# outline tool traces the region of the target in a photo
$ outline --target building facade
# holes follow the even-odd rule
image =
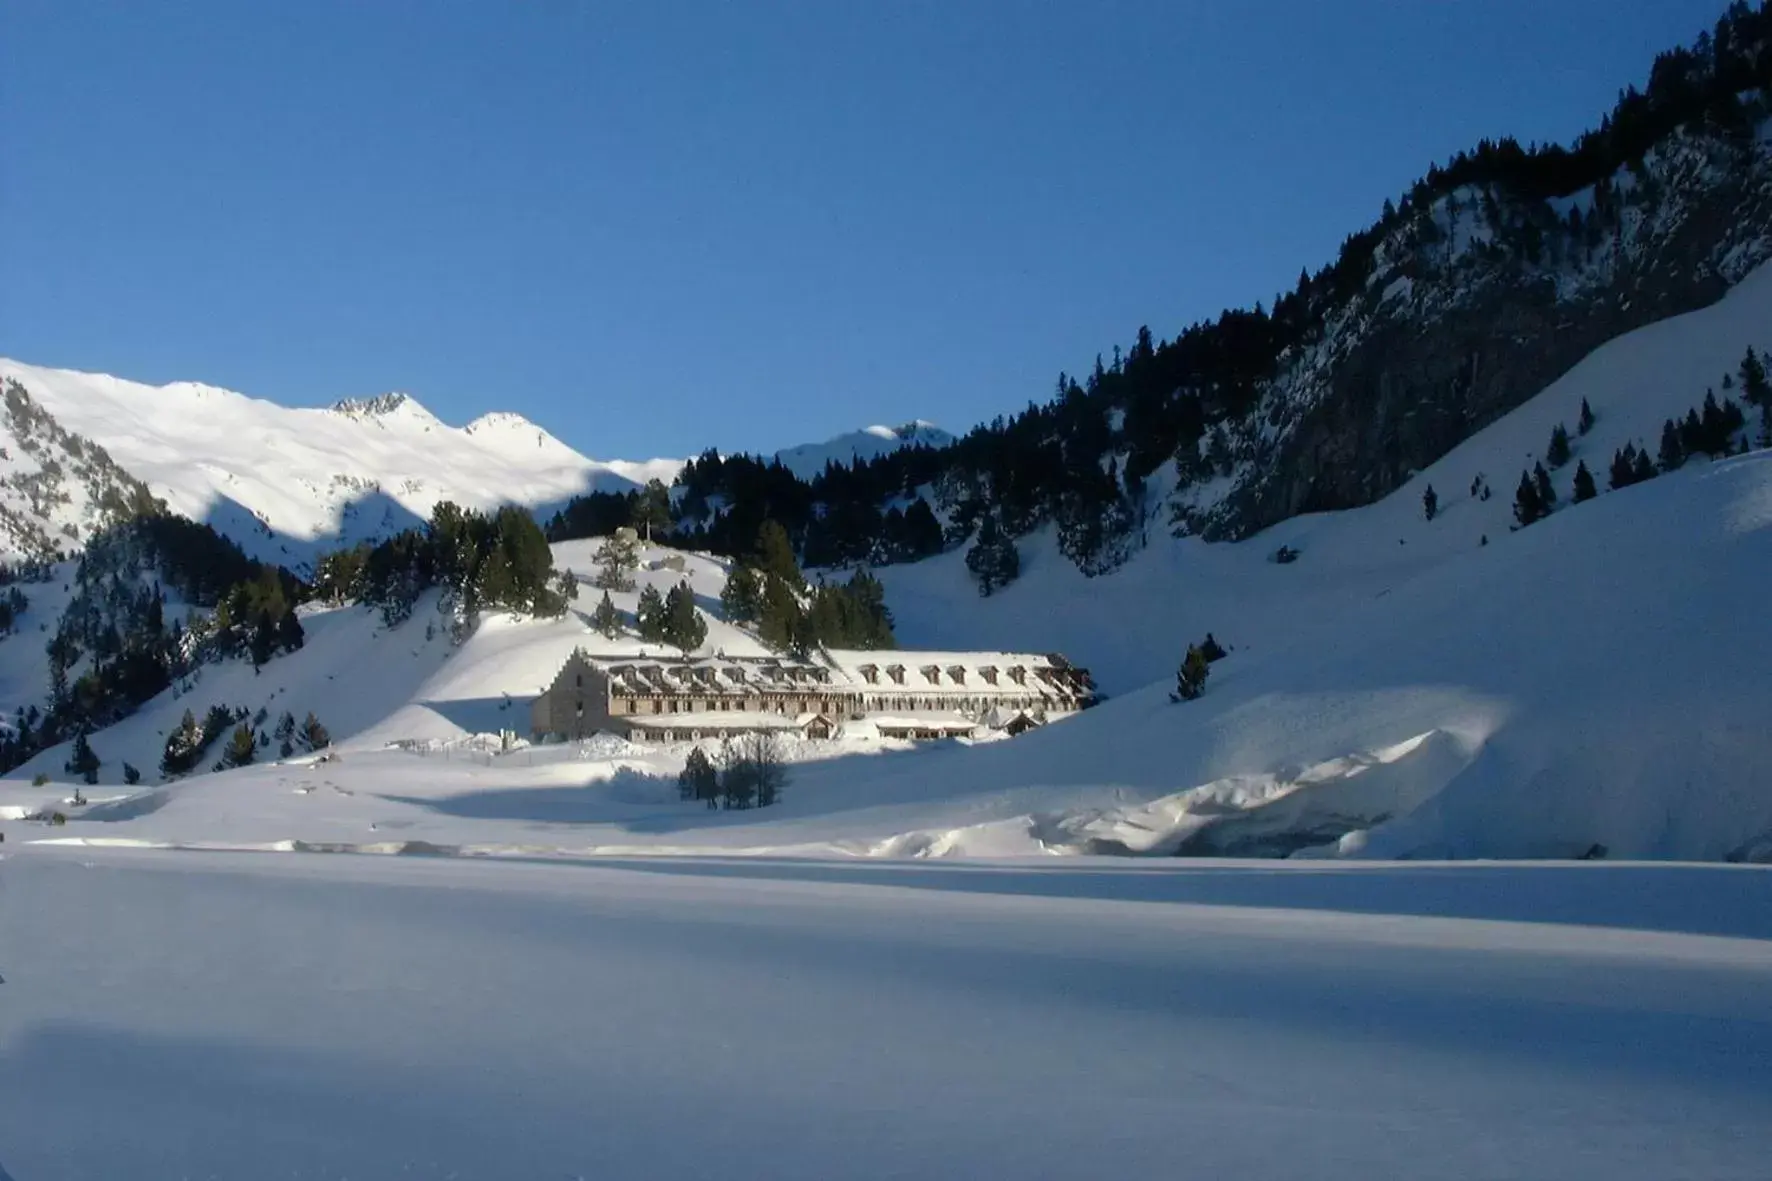
[[[872,733],[891,738],[927,739],[998,731],[1014,734],[1085,708],[1096,699],[1090,674],[1055,655],[881,651],[822,651],[808,657],[593,656],[580,649],[531,704],[531,729],[536,736],[575,739],[608,732],[639,742],[697,741],[759,730],[790,732],[813,738]]]

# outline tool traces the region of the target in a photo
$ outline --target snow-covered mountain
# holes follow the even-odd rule
[[[442,499],[482,510],[517,502],[544,518],[574,496],[673,480],[682,461],[659,458],[641,462],[588,459],[521,415],[494,411],[458,428],[444,423],[406,393],[340,401],[326,409],[291,408],[209,385],[184,382],[155,387],[106,375],[40,367],[0,358],[0,559],[78,551],[84,539],[148,495],[236,540],[252,556],[304,571],[325,548],[379,538],[424,519]],[[944,446],[953,436],[925,421],[894,427],[877,426],[777,452],[783,463],[802,476],[911,445]]]
[[[362,606],[307,613],[308,645],[253,672],[245,663],[212,667],[179,699],[168,694],[92,739],[112,803],[69,821],[70,838],[263,847],[381,848],[391,840],[476,852],[738,852],[901,856],[1190,851],[1452,857],[1575,856],[1772,860],[1772,686],[1761,599],[1772,580],[1772,450],[1707,461],[1573,505],[1573,473],[1584,464],[1604,486],[1613,451],[1649,445],[1753,346],[1772,345],[1772,265],[1762,266],[1714,306],[1626,334],[1373,506],[1293,519],[1244,544],[1161,538],[1117,571],[1087,580],[1044,538],[1028,550],[1020,580],[981,600],[958,552],[881,571],[905,646],[1058,650],[1095,671],[1111,699],[1081,716],[1007,742],[901,748],[874,740],[803,750],[786,803],[757,813],[715,814],[677,804],[674,778],[688,747],[541,747],[496,756],[493,731],[522,727],[526,702],[577,647],[602,645],[580,613],[549,622],[494,616],[457,649],[426,605],[393,630]],[[213,705],[320,712],[345,752],[323,775],[300,765],[271,765],[127,793],[117,781],[122,760],[149,768],[179,714]],[[1552,478],[1560,506],[1547,520],[1513,531],[1506,475],[1538,461],[1555,424],[1572,424],[1585,398],[1596,419]],[[726,577],[723,561],[653,550],[643,580],[661,588],[685,578],[710,613]],[[1210,631],[1232,651],[1213,668],[1203,699],[1177,705],[1168,695],[1180,649]],[[8,803],[59,799],[66,788],[24,786],[33,773],[60,774],[67,748],[47,750],[16,773]],[[755,638],[710,617],[709,647],[754,651]],[[556,546],[557,566],[588,570],[594,541]],[[53,583],[30,610],[55,613]],[[1427,521],[1421,499],[1434,486],[1440,510]],[[1298,560],[1271,560],[1283,544]]]
[[[778,451],[774,457],[797,476],[809,480],[832,462],[845,466],[857,460],[869,460],[907,446],[943,447],[954,441],[951,434],[930,422],[916,420],[897,427],[876,425],[838,436],[821,443],[799,445]]]
[[[9,394],[0,459],[8,491],[0,552],[37,553],[45,536],[69,551],[100,521],[107,488],[144,486],[176,512],[211,524],[259,558],[301,569],[323,548],[381,536],[424,519],[441,499],[486,510],[512,501],[542,512],[588,490],[628,488],[654,478],[671,481],[680,463],[670,459],[635,462],[589,460],[521,416],[494,412],[458,429],[443,423],[415,400],[400,393],[338,404],[328,409],[294,409],[208,385],[182,382],[156,387],[113,377],[0,361],[0,382]],[[31,496],[30,476],[53,454],[61,490]]]

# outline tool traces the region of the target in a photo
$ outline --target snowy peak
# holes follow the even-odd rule
[[[362,420],[376,420],[392,418],[397,415],[435,422],[440,421],[414,399],[402,392],[391,392],[366,398],[338,400],[330,408],[331,412],[350,418]]]
[[[108,376],[30,366],[0,359],[0,380],[17,389],[21,410],[0,460],[0,473],[18,484],[5,506],[14,518],[0,537],[0,557],[42,551],[47,538],[64,539],[56,548],[75,548],[98,520],[96,506],[130,498],[139,484],[177,513],[211,524],[255,556],[300,570],[329,547],[375,539],[424,520],[442,499],[483,510],[514,502],[544,513],[591,489],[620,490],[654,477],[672,480],[681,464],[673,459],[634,463],[590,460],[515,413],[486,415],[464,428],[449,427],[409,395],[398,393],[342,401],[325,410],[295,409],[215,387],[182,382],[155,387]],[[42,492],[45,478],[20,432],[61,457],[47,467],[51,478],[74,476],[93,485],[83,491]],[[116,474],[62,456],[68,445],[104,458]]]
[[[805,444],[778,451],[774,457],[803,480],[817,475],[831,461],[845,466],[856,461],[873,459],[908,446],[942,447],[954,442],[954,437],[931,422],[918,419],[896,427],[876,425],[838,436],[821,443]]]

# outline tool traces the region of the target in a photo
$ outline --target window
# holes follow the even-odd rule
[[[583,685],[583,676],[581,672],[575,675],[575,688],[579,688],[582,689]]]

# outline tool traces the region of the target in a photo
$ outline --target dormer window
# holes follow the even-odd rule
[[[998,669],[994,666],[982,666],[978,671],[987,684],[994,685],[998,684]]]
[[[950,666],[948,671],[950,678],[955,685],[965,685],[966,670],[962,665]]]
[[[1013,666],[1008,670],[1011,680],[1018,685],[1025,685],[1026,669],[1022,666]]]
[[[894,665],[888,667],[886,671],[888,675],[895,684],[903,685],[905,682],[906,668],[902,665]]]
[[[936,665],[929,665],[921,668],[920,670],[930,685],[939,685],[940,667]]]
[[[857,670],[867,684],[877,684],[879,670],[877,665],[863,665]]]

